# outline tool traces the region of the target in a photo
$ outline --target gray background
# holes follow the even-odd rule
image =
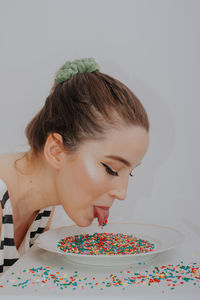
[[[171,224],[177,219],[181,219],[193,227],[200,229],[199,218],[199,175],[200,171],[199,156],[200,151],[199,134],[199,96],[200,62],[199,58],[200,48],[200,1],[190,0],[100,0],[75,0],[71,1],[63,0],[15,0],[0,1],[0,38],[1,42],[0,69],[1,82],[0,97],[0,153],[28,150],[24,132],[25,126],[42,106],[51,88],[56,71],[65,61],[85,57],[94,57],[100,65],[103,72],[119,79],[129,86],[141,100],[149,115],[151,126],[151,141],[149,150],[142,163],[135,171],[135,177],[131,178],[126,201],[115,201],[110,216],[110,220],[119,222],[130,221]],[[53,222],[53,227],[72,223],[61,207],[58,207]]]

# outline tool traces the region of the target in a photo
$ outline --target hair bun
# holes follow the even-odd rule
[[[55,78],[55,82],[57,83],[61,83],[69,79],[75,75],[79,73],[89,72],[100,71],[100,67],[99,66],[94,59],[95,58],[84,58],[80,59],[77,59],[73,61],[67,61],[58,71]]]

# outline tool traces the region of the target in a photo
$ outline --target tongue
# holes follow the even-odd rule
[[[97,217],[98,219],[98,221],[100,226],[104,224],[107,219],[109,215],[109,208],[103,207],[94,206],[94,217]]]

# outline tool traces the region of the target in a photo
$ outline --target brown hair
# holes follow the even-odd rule
[[[77,150],[79,145],[84,141],[91,138],[102,138],[107,128],[119,126],[120,122],[129,125],[136,125],[144,127],[149,132],[149,122],[147,114],[143,106],[139,100],[130,89],[121,82],[103,73],[97,71],[95,72],[87,72],[75,75],[70,79],[62,83],[54,84],[49,96],[47,98],[43,107],[27,126],[25,132],[32,151],[36,155],[42,151],[46,140],[49,134],[54,133],[58,133],[62,136],[64,146],[69,151],[73,153]]]

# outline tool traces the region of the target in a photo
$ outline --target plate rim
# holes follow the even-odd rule
[[[66,256],[69,256],[83,258],[112,258],[127,258],[140,257],[149,255],[158,254],[175,248],[182,243],[185,238],[185,234],[179,230],[179,229],[168,226],[161,225],[155,224],[140,223],[134,222],[110,222],[107,224],[113,225],[117,224],[118,225],[122,224],[123,225],[137,225],[149,227],[148,226],[159,228],[166,229],[173,231],[179,234],[180,238],[180,241],[173,246],[173,245],[169,247],[162,249],[158,249],[154,251],[150,251],[145,253],[131,254],[124,255],[120,254],[115,255],[113,254],[109,255],[103,254],[95,255],[91,255],[72,253],[68,253],[61,251],[60,251],[56,247],[56,251],[47,249],[40,246],[42,235],[47,235],[51,231],[55,231],[64,228],[88,228],[94,226],[99,226],[98,223],[94,223],[87,227],[81,227],[75,224],[67,226],[62,226],[55,228],[50,229],[44,232],[40,235],[36,241],[38,246],[42,249]]]

